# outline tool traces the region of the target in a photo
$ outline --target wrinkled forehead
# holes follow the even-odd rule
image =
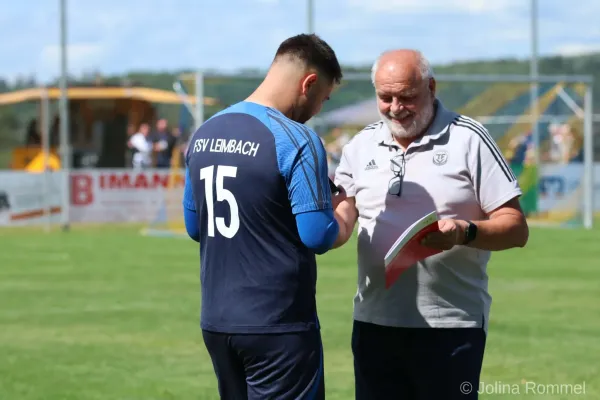
[[[421,73],[417,66],[413,63],[397,61],[385,62],[380,65],[375,74],[375,87],[377,91],[400,91],[415,94],[422,90],[425,82],[422,78]]]

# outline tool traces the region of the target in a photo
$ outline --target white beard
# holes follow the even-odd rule
[[[412,122],[407,129],[399,124],[392,121],[390,114],[384,114],[378,110],[379,115],[388,127],[393,136],[399,139],[407,139],[414,138],[422,134],[423,129],[428,125],[432,118],[434,113],[434,105],[432,104],[424,109]]]

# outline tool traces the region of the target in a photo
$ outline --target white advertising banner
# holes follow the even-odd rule
[[[541,169],[540,179],[538,185],[538,210],[542,212],[555,211],[582,210],[584,202],[584,191],[583,182],[584,166],[580,163],[573,163],[569,164],[544,164]],[[600,213],[600,163],[595,163],[593,172],[594,178],[594,210]]]
[[[162,218],[171,220],[182,217],[182,209],[181,202],[184,184],[184,171],[159,170],[105,169],[80,169],[71,172],[70,222],[75,223],[102,223],[121,222],[148,223]],[[32,174],[24,172],[0,171],[0,226],[23,225],[39,225],[48,221],[59,222],[61,213],[61,172]],[[541,170],[541,175],[538,185],[538,208],[539,212],[569,210],[580,210],[583,200],[582,181],[583,167],[580,163],[567,165],[544,165]],[[600,163],[596,163],[594,173],[594,209],[600,213]]]
[[[184,183],[184,171],[156,170],[137,171],[129,169],[81,169],[72,171],[70,178],[71,185],[70,214],[70,221],[74,223],[133,222],[150,222],[158,218],[162,208],[172,216],[174,212],[180,212]],[[0,225],[37,225],[47,220],[45,210],[52,212],[52,221],[59,221],[61,209],[60,173],[49,173],[48,184],[44,174],[5,171],[0,173]]]
[[[15,225],[36,225],[48,220],[59,221],[61,209],[61,176],[61,172],[35,173],[4,171],[0,171],[0,226]]]
[[[184,184],[184,175],[183,171],[174,172],[166,169],[158,170],[143,170],[138,171],[125,169],[105,170],[81,170],[73,171],[71,175],[71,221],[76,222],[150,222],[155,220],[164,207],[181,208],[181,200]],[[178,204],[170,201],[173,197],[178,197]]]

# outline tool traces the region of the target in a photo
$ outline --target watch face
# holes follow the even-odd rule
[[[469,240],[473,240],[475,238],[477,230],[477,226],[475,224],[471,223],[469,225],[468,232]]]
[[[470,242],[475,239],[476,234],[477,226],[471,222],[469,222],[465,234],[465,244]]]

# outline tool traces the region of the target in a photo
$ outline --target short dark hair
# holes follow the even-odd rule
[[[300,34],[289,38],[282,42],[277,51],[275,59],[285,55],[295,57],[304,62],[310,67],[314,68],[325,75],[331,81],[339,84],[342,78],[342,70],[333,49],[323,40],[318,36],[314,34]]]

